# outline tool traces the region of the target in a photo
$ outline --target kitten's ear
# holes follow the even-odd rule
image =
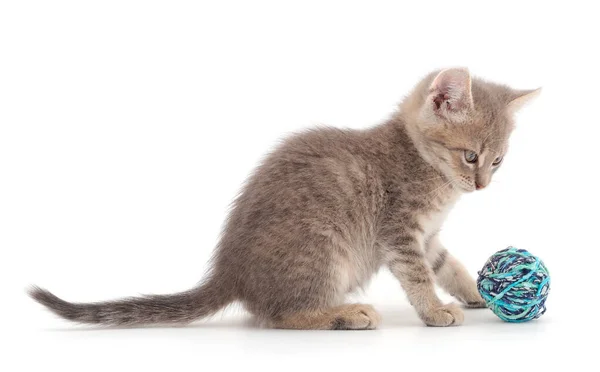
[[[429,87],[428,104],[436,115],[443,117],[452,121],[464,119],[464,115],[473,108],[473,100],[471,90],[471,77],[467,68],[452,68],[441,71],[435,78]]]
[[[515,90],[513,91],[507,106],[508,110],[510,114],[514,114],[527,104],[530,102],[540,94],[542,88],[538,88],[531,90]]]

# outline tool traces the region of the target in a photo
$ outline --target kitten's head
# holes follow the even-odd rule
[[[458,188],[466,192],[484,188],[489,184],[493,174],[501,165],[508,148],[509,137],[514,127],[513,116],[515,112],[539,93],[541,89],[531,90],[515,90],[505,86],[472,78],[467,69],[455,68],[433,73],[422,81],[415,91],[403,104],[403,111],[409,113],[427,160],[441,171]]]

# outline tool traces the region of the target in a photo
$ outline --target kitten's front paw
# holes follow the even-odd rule
[[[481,296],[477,290],[471,290],[462,296],[456,296],[464,305],[467,308],[486,308],[487,306],[485,300]]]
[[[466,302],[464,302],[464,306],[467,308],[475,309],[480,308],[485,308],[487,307],[486,303],[482,298],[481,300]]]
[[[454,326],[462,324],[464,320],[464,316],[463,312],[460,307],[455,304],[448,304],[443,306],[429,311],[421,315],[422,320],[429,326],[437,326],[439,327]]]

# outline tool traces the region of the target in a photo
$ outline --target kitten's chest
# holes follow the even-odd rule
[[[431,205],[430,208],[420,211],[417,215],[417,222],[420,227],[423,237],[426,241],[428,239],[439,231],[451,210],[457,202],[459,195],[457,194],[452,194],[447,197],[439,200]]]

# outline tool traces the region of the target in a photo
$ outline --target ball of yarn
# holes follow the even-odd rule
[[[540,259],[523,249],[518,249],[514,247],[508,247],[492,255],[478,274],[477,287],[487,306],[501,319],[508,322],[523,322],[539,318],[546,310],[545,304],[550,288],[550,275],[545,265]]]

